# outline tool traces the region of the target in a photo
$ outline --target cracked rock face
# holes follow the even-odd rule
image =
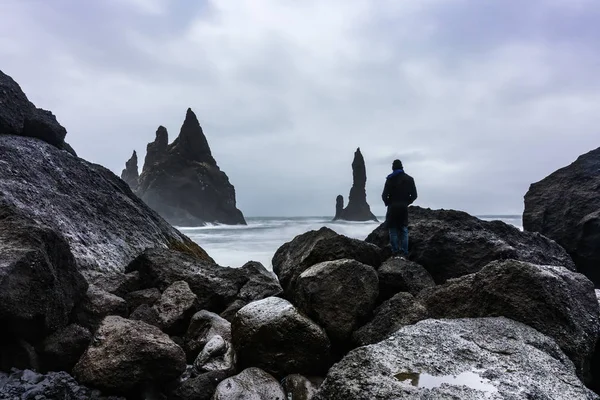
[[[330,369],[314,400],[387,399],[461,399],[465,400],[486,399],[597,399],[596,395],[586,388],[576,375],[574,366],[552,339],[525,325],[505,318],[480,318],[476,319],[441,320],[427,320],[401,329],[388,339],[382,342],[353,350]]]

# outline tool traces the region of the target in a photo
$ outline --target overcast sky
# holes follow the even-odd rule
[[[333,215],[337,194],[348,195],[352,181],[351,164],[355,148],[360,147],[366,160],[368,201],[377,216],[385,212],[379,195],[394,158],[402,158],[406,171],[415,178],[419,194],[418,205],[435,208],[456,208],[476,214],[521,214],[527,186],[600,145],[600,8],[599,0],[166,0],[0,0],[0,69],[14,78],[37,106],[52,110],[68,131],[67,139],[81,157],[108,167],[119,175],[134,148],[144,158],[146,144],[153,140],[157,126],[166,126],[173,141],[190,106],[199,118],[217,162],[236,187],[238,206],[248,216],[283,215]]]

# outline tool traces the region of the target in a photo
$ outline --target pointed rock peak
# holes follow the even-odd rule
[[[137,154],[135,150],[134,150],[132,155],[130,159],[126,163],[126,167],[122,172],[121,177],[131,188],[134,192],[137,189],[139,180],[138,161]]]
[[[130,161],[135,160],[135,161],[137,165],[137,152],[134,150],[132,155],[130,159]]]
[[[162,149],[162,147],[166,148],[168,144],[168,132],[167,130],[163,125],[159,126],[156,132],[156,136],[154,144],[155,143],[157,143]]]
[[[216,164],[212,156],[209,145],[198,120],[194,112],[188,107],[185,120],[181,128],[179,136],[172,145],[172,150],[187,159],[202,162],[207,162],[211,164]]]

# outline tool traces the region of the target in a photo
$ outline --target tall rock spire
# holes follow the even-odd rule
[[[134,192],[137,190],[139,178],[138,165],[138,159],[136,151],[134,150],[132,155],[130,159],[126,163],[126,168],[122,171],[121,178],[123,180],[127,183]]]
[[[340,207],[343,207],[343,199],[340,194],[336,200],[336,216],[334,220],[362,221],[377,220],[375,216],[371,211],[366,199],[366,183],[367,179],[365,162],[362,154],[359,147],[354,154],[354,159],[352,163],[353,179],[353,184],[349,196],[348,206],[340,211]]]
[[[185,119],[180,131],[179,135],[172,145],[170,151],[178,154],[182,157],[188,160],[208,163],[212,165],[216,165],[216,162],[213,157],[208,143],[201,126],[194,112],[189,108],[188,108]]]

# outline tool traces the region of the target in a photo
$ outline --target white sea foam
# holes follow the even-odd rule
[[[217,263],[224,266],[239,267],[249,261],[259,261],[268,269],[272,269],[271,260],[277,249],[282,245],[297,236],[310,230],[316,230],[326,226],[338,233],[346,236],[363,240],[380,224],[376,222],[354,222],[340,221],[332,222],[330,218],[323,217],[271,218],[247,218],[248,226],[210,225],[199,227],[179,227],[178,229],[202,246]],[[517,217],[496,216],[481,218],[486,220],[497,219],[520,227],[522,221]],[[382,222],[384,217],[378,217]]]

